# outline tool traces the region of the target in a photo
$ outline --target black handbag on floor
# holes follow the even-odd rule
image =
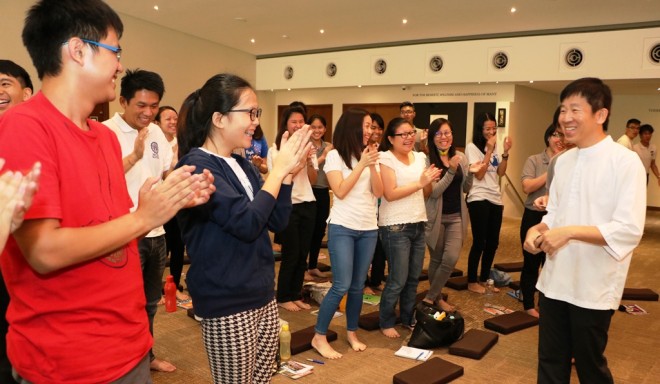
[[[433,317],[436,312],[443,313],[442,309],[422,301],[417,304],[415,313],[416,323],[408,344],[408,346],[425,349],[432,349],[448,345],[462,338],[464,330],[464,320],[458,312],[449,313],[441,320],[437,320]]]

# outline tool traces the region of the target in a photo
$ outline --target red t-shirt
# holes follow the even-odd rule
[[[13,366],[23,378],[32,382],[65,383],[96,383],[116,380],[135,367],[147,353],[152,344],[145,307],[140,261],[135,240],[111,254],[45,275],[40,275],[29,266],[14,239],[10,237],[0,259],[0,265],[11,299],[7,314],[10,327],[7,337],[8,353]],[[7,161],[6,169],[27,170],[36,161],[43,163],[39,189],[25,219],[55,218],[60,220],[62,227],[82,227],[96,225],[127,214],[132,204],[125,183],[120,148],[114,133],[98,122],[88,121],[90,131],[81,130],[55,108],[42,94],[38,93],[35,97],[5,113],[0,122],[0,156]]]

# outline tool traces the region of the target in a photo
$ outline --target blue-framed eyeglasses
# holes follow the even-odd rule
[[[81,40],[89,44],[90,44],[107,49],[111,51],[116,54],[117,60],[120,61],[122,52],[122,48],[120,47],[116,47],[105,44],[95,41],[82,38],[81,39]]]
[[[262,108],[252,108],[250,109],[241,109],[231,110],[227,111],[227,113],[232,112],[248,112],[250,116],[251,121],[253,121],[261,116],[262,112]]]

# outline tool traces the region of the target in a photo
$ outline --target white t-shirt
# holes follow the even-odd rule
[[[630,150],[633,150],[633,146],[632,141],[626,134],[623,134],[617,141],[617,142]]]
[[[496,149],[492,154],[486,173],[481,181],[474,177],[472,187],[468,193],[467,202],[480,201],[486,200],[497,205],[503,205],[501,195],[497,172],[497,169],[502,160]],[[474,143],[469,143],[466,148],[466,154],[470,165],[483,161],[485,154],[478,149]]]
[[[351,190],[341,199],[334,195],[333,204],[329,216],[328,223],[335,224],[354,230],[360,230],[364,231],[377,229],[377,200],[372,191],[370,177],[370,168],[367,168],[362,171],[358,180]],[[327,154],[324,170],[327,175],[334,171],[340,171],[344,179],[348,177],[352,171],[346,165],[335,148]],[[352,158],[352,165],[354,169],[358,163],[357,159]]]
[[[169,170],[172,162],[173,154],[172,148],[162,131],[157,125],[151,123],[145,128],[148,132],[144,145],[144,153],[141,159],[137,161],[129,171],[125,173],[125,177],[129,194],[133,203],[132,212],[136,210],[138,205],[139,191],[146,180],[151,177],[157,177],[162,182],[163,174]],[[138,135],[138,131],[127,124],[118,112],[112,118],[103,122],[107,126],[117,135],[123,158],[133,152],[135,141]],[[145,237],[154,237],[163,235],[165,233],[164,228],[161,226],[150,231]]]
[[[608,245],[602,246],[580,241],[570,241],[553,255],[548,255],[536,287],[548,297],[584,308],[599,310],[617,309],[621,299],[633,251],[640,241],[644,228],[646,208],[646,175],[639,159],[635,153],[614,142],[608,135],[600,142],[588,148],[568,150],[556,159],[554,178],[550,187],[547,213],[542,220],[550,229],[574,225],[597,227]]]
[[[638,143],[633,146],[634,151],[638,154],[642,162],[647,173],[648,173],[652,163],[656,158],[657,151],[655,144],[649,143],[648,148],[640,143]]]
[[[422,222],[426,222],[427,220],[423,191],[420,189],[412,194],[397,200],[390,202],[384,197],[381,200],[381,204],[379,208],[378,221],[378,226],[384,226]],[[397,186],[402,186],[419,181],[420,177],[426,168],[426,155],[422,152],[413,151],[414,161],[411,165],[407,165],[398,160],[391,151],[380,152],[380,161],[381,166],[387,166],[395,172]]]
[[[225,161],[230,167],[234,173],[241,183],[245,190],[250,201],[254,200],[254,192],[253,187],[250,181],[245,172],[238,163],[236,159],[232,157],[227,157],[219,155],[208,150],[202,147],[197,147],[202,151],[219,158]]]
[[[292,190],[292,204],[299,204],[299,203],[316,201],[308,175],[307,165],[294,176],[292,181],[293,185]],[[267,160],[267,164],[269,171],[272,170],[273,163],[279,152],[275,144],[268,150]],[[301,160],[306,162],[306,159]],[[318,170],[317,166],[314,167]]]

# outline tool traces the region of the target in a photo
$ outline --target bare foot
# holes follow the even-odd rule
[[[172,364],[166,361],[156,358],[150,363],[150,369],[154,371],[163,372],[172,372],[176,370],[176,367]]]
[[[355,331],[347,331],[347,339],[353,350],[359,352],[363,351],[367,348],[366,344],[360,342]]]
[[[441,299],[437,302],[438,304],[438,305],[443,311],[448,312],[455,312],[456,308],[445,301],[446,300]]]
[[[526,313],[533,316],[537,318],[539,318],[539,312],[534,308],[533,308],[526,310]]]
[[[393,328],[384,328],[386,329],[381,329],[381,331],[386,337],[391,338],[399,338],[400,336],[400,334]]]
[[[289,301],[291,302],[278,303],[278,306],[288,311],[295,312],[299,311],[302,309],[300,307],[295,304],[296,303]]]
[[[294,304],[300,308],[300,309],[305,310],[311,309],[311,307],[310,305],[306,303],[301,300],[297,300],[292,302],[294,303]]]
[[[342,357],[342,355],[333,349],[329,344],[325,335],[315,334],[311,342],[312,347],[322,356],[329,359],[338,359]]]
[[[157,304],[158,305],[164,305],[165,303],[165,299],[162,295],[160,299]]]
[[[468,289],[469,291],[481,294],[483,294],[486,292],[485,287],[484,287],[478,283],[468,283]]]
[[[372,295],[376,295],[376,294],[372,288],[368,286],[366,286],[363,291],[364,294]]]
[[[182,292],[181,292],[177,290],[176,293],[176,299],[179,300],[189,300],[190,298],[190,297]]]
[[[314,281],[314,276],[313,276],[307,271],[305,271],[304,274],[304,281]]]
[[[321,278],[325,278],[328,277],[327,274],[321,271],[317,268],[315,268],[307,271],[310,275]]]

